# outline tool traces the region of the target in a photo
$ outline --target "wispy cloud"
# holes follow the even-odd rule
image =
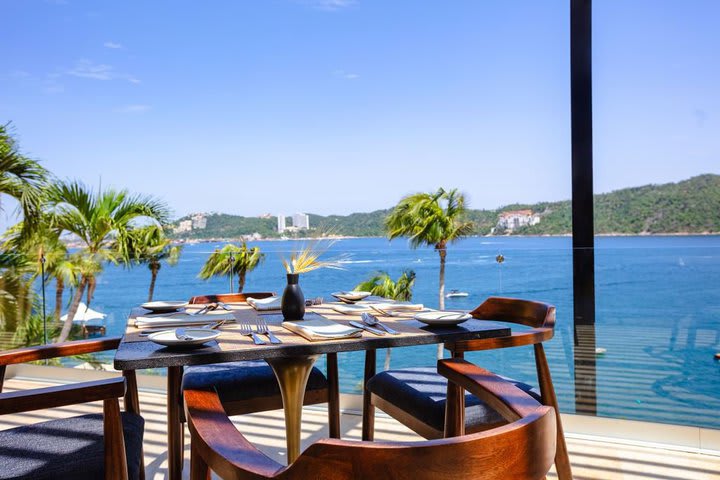
[[[351,6],[357,3],[356,0],[300,0],[305,4],[310,6],[315,9],[329,11],[335,11],[343,9]]]
[[[86,59],[82,59],[77,61],[74,67],[63,72],[63,74],[80,78],[105,81],[112,80],[124,80],[134,84],[139,84],[141,81],[132,75],[125,73],[117,72],[113,66],[106,64],[98,64]]]
[[[359,78],[360,76],[359,74],[351,72],[348,72],[344,70],[334,70],[333,75],[339,78],[345,79],[348,80],[354,80]]]
[[[103,46],[109,49],[122,49],[125,47],[121,44],[116,42],[108,41],[104,43]]]
[[[151,109],[151,105],[139,104],[133,104],[129,105],[125,105],[114,110],[117,112],[122,113],[142,113],[146,112]]]

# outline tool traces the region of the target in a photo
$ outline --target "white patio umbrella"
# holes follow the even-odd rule
[[[78,307],[77,312],[72,322],[86,322],[94,320],[101,320],[105,319],[107,315],[103,313],[94,310],[90,308],[85,304],[81,302]],[[67,318],[67,313],[61,317],[61,321],[65,321]]]

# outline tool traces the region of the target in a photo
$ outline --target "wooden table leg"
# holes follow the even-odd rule
[[[126,393],[124,397],[124,407],[125,411],[140,415],[140,408],[136,373],[133,369],[129,371],[123,371],[123,375],[126,380]],[[144,447],[140,454],[140,462],[139,480],[145,480]]]
[[[288,465],[293,462],[300,456],[301,435],[302,407],[308,379],[312,368],[319,355],[265,359],[272,368],[278,381],[282,396],[285,416]]]
[[[376,372],[376,350],[366,350],[363,386],[363,397],[362,440],[367,441],[372,441],[374,438],[374,426],[375,408],[371,402],[371,395],[366,387],[368,380],[374,376]]]
[[[167,378],[167,422],[168,444],[168,476],[169,480],[182,480],[183,456],[183,427],[180,419],[181,395],[181,384],[183,371],[183,367],[168,367]]]
[[[329,436],[332,438],[341,438],[339,396],[339,379],[337,353],[327,353],[327,368],[328,390],[328,410]]]

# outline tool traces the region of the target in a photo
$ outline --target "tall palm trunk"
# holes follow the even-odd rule
[[[153,298],[156,281],[159,270],[159,263],[151,263],[149,267],[151,272],[151,280],[149,288],[148,297],[148,302],[151,302]]]
[[[83,276],[76,290],[69,308],[67,316],[57,341],[58,343],[63,342],[68,338],[73,324],[73,320],[76,314],[84,292],[89,282],[87,277]]]
[[[246,274],[247,274],[246,270],[243,270],[239,272],[238,281],[238,293],[242,293],[243,290],[245,285],[246,279]]]
[[[54,320],[59,321],[61,316],[63,299],[64,287],[64,279],[60,276],[56,278],[55,304],[54,315]]]
[[[445,242],[441,242],[436,247],[437,250],[440,257],[439,282],[439,309],[444,311],[445,305],[445,268],[447,251]],[[442,359],[444,355],[443,346],[442,344],[437,344],[437,358]]]
[[[91,301],[92,301],[94,297],[94,293],[96,289],[97,283],[96,277],[94,275],[88,278],[86,303],[87,307],[90,307]]]

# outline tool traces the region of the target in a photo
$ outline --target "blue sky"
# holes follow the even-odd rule
[[[164,198],[179,216],[192,211],[219,211],[248,215],[283,212],[346,213],[390,207],[405,193],[453,186],[467,192],[472,208],[493,208],[507,203],[565,199],[570,197],[569,0],[481,1],[308,0],[103,2],[67,0],[2,0],[3,24],[0,46],[0,121],[12,121],[23,149],[59,176],[119,187]],[[720,61],[719,1],[615,1],[594,2],[595,190],[601,192],[636,185],[680,180],[701,173],[720,173]]]

